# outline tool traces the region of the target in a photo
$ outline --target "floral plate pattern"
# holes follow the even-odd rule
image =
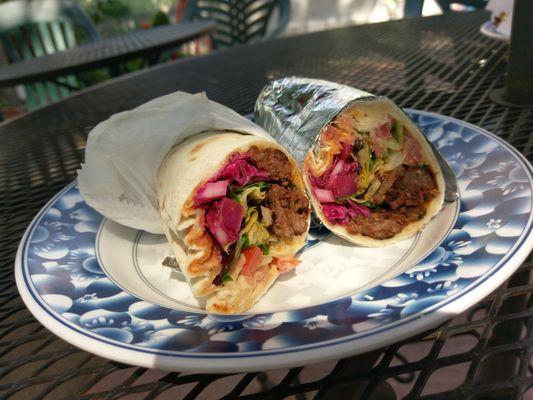
[[[225,316],[176,310],[148,303],[124,291],[105,275],[95,255],[95,239],[103,217],[84,203],[74,182],[65,188],[46,205],[31,223],[20,244],[15,267],[17,285],[24,301],[35,317],[56,335],[83,349],[105,357],[130,364],[172,370],[190,370],[207,372],[260,370],[298,365],[360,353],[381,347],[435,326],[479,301],[497,287],[517,269],[533,247],[531,234],[532,216],[532,168],[522,155],[499,138],[473,125],[432,113],[410,110],[409,114],[445,157],[456,174],[461,194],[460,212],[452,230],[426,258],[403,273],[384,283],[342,299],[306,308],[262,314]],[[311,244],[316,245],[325,232],[316,231]]]

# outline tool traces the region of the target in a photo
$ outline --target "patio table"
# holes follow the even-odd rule
[[[8,86],[37,81],[50,80],[73,73],[77,73],[100,67],[114,66],[118,63],[130,60],[139,57],[157,57],[162,51],[176,47],[182,44],[210,33],[216,26],[215,22],[205,21],[198,21],[155,27],[151,29],[134,31],[127,34],[115,36],[44,56],[13,64],[0,68],[0,86]]]
[[[7,399],[105,399],[250,398],[362,398],[366,399],[413,398],[435,399],[526,398],[533,395],[532,359],[533,283],[530,276],[533,265],[530,257],[507,283],[471,309],[436,329],[361,356],[296,368],[257,373],[219,375],[170,373],[118,364],[82,351],[54,336],[35,320],[20,300],[13,277],[13,263],[19,241],[32,218],[50,198],[76,177],[76,171],[83,159],[87,134],[94,125],[114,113],[135,107],[155,97],[177,90],[192,92],[205,91],[210,98],[243,113],[250,113],[261,87],[270,79],[293,75],[334,80],[390,97],[401,106],[431,111],[458,118],[489,130],[510,143],[531,160],[533,153],[533,109],[504,106],[491,101],[489,94],[493,89],[504,85],[508,45],[482,36],[478,27],[490,17],[485,11],[380,23],[296,36],[219,52],[203,57],[181,60],[107,82],[0,126],[0,344],[0,397]]]

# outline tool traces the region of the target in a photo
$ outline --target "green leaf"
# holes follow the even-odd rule
[[[357,202],[359,204],[366,206],[370,208],[374,208],[378,207],[371,202],[364,199],[364,195],[362,198],[358,198],[359,195],[353,195],[351,196],[347,196],[338,198],[335,200],[339,203],[342,203],[347,201],[350,200]]]
[[[262,191],[266,191],[271,185],[270,183],[264,182],[253,182],[255,183],[251,183],[240,188],[235,188],[235,193],[241,193],[246,190],[252,188],[256,187],[260,189]]]
[[[242,245],[242,249],[246,249],[246,248],[250,247],[249,239],[247,234],[244,234],[242,237],[243,244]]]
[[[261,182],[260,183],[252,184],[244,187],[243,190],[235,189],[235,192],[239,198],[241,204],[247,207],[250,199],[253,200],[260,201],[264,199],[266,195],[266,189],[263,189],[265,183]]]
[[[222,278],[222,282],[225,283],[232,281],[234,280],[230,277],[232,276],[230,276],[226,274],[226,276],[225,274]]]
[[[394,120],[392,128],[393,135],[400,145],[403,145],[404,137],[404,128],[402,123],[396,120]]]
[[[241,204],[240,198],[237,195],[232,189],[231,187],[228,187],[229,195],[232,199],[236,201],[240,204]]]
[[[260,244],[259,246],[262,251],[264,255],[269,255],[269,248],[267,244],[263,243],[264,244]]]

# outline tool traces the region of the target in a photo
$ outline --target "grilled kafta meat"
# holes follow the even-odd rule
[[[381,207],[372,211],[369,217],[359,215],[351,219],[346,228],[350,234],[360,234],[378,239],[387,239],[399,233],[407,224],[418,220],[424,217],[426,212],[425,204],[437,194],[437,188],[434,177],[429,169],[424,167],[402,165],[384,174],[380,187],[374,196],[374,202]]]
[[[287,185],[292,180],[290,162],[284,153],[276,149],[270,148],[260,150],[255,146],[253,146],[248,150],[247,155],[252,163],[260,170],[268,171],[270,174],[270,179],[278,181],[283,185]]]
[[[286,155],[282,152],[276,149],[268,149],[260,150],[253,145],[247,153],[252,164],[261,170],[269,171],[271,180],[276,182],[271,185],[267,191],[264,203],[272,212],[273,216],[273,222],[271,228],[272,233],[283,238],[290,238],[294,236],[303,234],[307,228],[307,222],[310,210],[308,199],[301,191],[296,189],[291,183],[291,169],[289,161]]]
[[[265,205],[272,210],[273,216],[272,232],[278,236],[284,238],[289,238],[294,236],[303,234],[307,228],[307,222],[309,214],[309,206],[307,197],[301,192],[290,186],[285,187],[278,184],[273,184],[266,193],[265,201]]]

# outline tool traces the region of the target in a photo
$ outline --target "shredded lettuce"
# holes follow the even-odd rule
[[[380,207],[376,205],[372,202],[372,197],[370,200],[366,200],[366,193],[365,196],[359,197],[352,196],[348,198],[343,199],[342,203],[343,202],[350,200],[355,202],[361,205],[363,205],[369,208],[376,209]]]
[[[269,248],[266,244],[262,243],[264,244],[260,244],[259,246],[263,253],[263,255],[267,255],[271,254],[269,252]]]
[[[231,187],[230,185],[228,188],[228,191],[229,197],[236,201],[240,204],[242,204],[240,199],[235,192]]]
[[[402,144],[392,137],[390,137],[384,141],[388,148],[393,151],[397,152],[402,150]]]
[[[383,166],[385,162],[383,158],[376,158],[375,154],[371,150],[368,135],[362,135],[363,147],[357,152],[357,160],[361,167],[359,174],[359,187],[358,191],[352,199],[355,197],[361,198],[364,194],[365,201],[368,201],[370,196],[365,195],[375,181],[375,172]]]
[[[242,249],[245,249],[251,246],[250,245],[249,239],[247,234],[246,233],[242,235],[243,245],[242,244]]]
[[[373,180],[365,194],[363,198],[365,201],[370,202],[374,199],[372,198],[379,188],[381,184],[381,183],[378,179],[374,179],[376,180]]]
[[[246,233],[249,229],[249,225],[254,223],[254,222],[258,220],[258,213],[256,207],[249,207],[244,217],[245,226],[244,227],[241,231],[242,233]]]
[[[248,199],[254,200],[258,200],[259,201],[264,199],[266,195],[266,190],[270,184],[263,182],[259,182],[248,185],[237,191],[236,190],[236,195],[239,199],[240,203],[246,206],[248,205]]]
[[[264,255],[269,255],[269,249],[267,243],[270,235],[264,226],[257,220],[258,216],[258,213],[254,206],[248,210],[247,215],[248,221],[245,226],[241,231],[241,236],[236,245],[234,257],[229,265],[226,273],[222,277],[223,283],[236,280],[242,268],[242,261],[240,264],[239,261],[243,250],[250,247],[255,246],[260,247]]]
[[[270,236],[270,235],[266,229],[261,223],[257,222],[253,224],[248,234],[249,236],[250,244],[252,245],[256,245],[258,246],[265,243],[269,240]]]
[[[404,136],[404,128],[400,121],[393,120],[391,131],[392,135],[384,141],[388,149],[378,158],[371,150],[369,132],[359,132],[362,142],[362,146],[355,155],[360,165],[359,180],[359,189],[355,196],[351,196],[350,199],[357,202],[368,206],[373,207],[372,198],[379,188],[381,182],[375,176],[394,169],[402,164],[404,160],[403,148]]]
[[[227,271],[222,277],[222,282],[228,282],[236,279],[240,272],[238,265],[242,250],[254,246],[259,246],[266,256],[269,252],[267,243],[271,237],[266,227],[272,223],[271,218],[271,212],[268,208],[261,206],[262,221],[259,221],[259,213],[257,207],[249,205],[250,200],[260,201],[264,199],[266,195],[266,191],[271,184],[264,182],[256,182],[237,189],[229,187],[229,193],[230,197],[237,201],[247,209],[243,221],[244,226],[239,233],[239,238],[236,244],[234,256],[227,269]]]
[[[251,183],[240,188],[235,189],[236,192],[241,193],[246,190],[251,188],[256,187],[264,191],[269,188],[271,184],[267,182],[253,182],[255,183]]]
[[[259,246],[259,245],[267,242],[270,236],[270,235],[266,228],[258,219],[258,210],[254,207],[250,207],[245,217],[245,225],[241,232],[247,234],[250,247],[251,246]]]
[[[240,202],[248,207],[244,219],[244,226],[241,231],[241,235],[246,234],[249,246],[257,246],[267,242],[270,236],[270,235],[266,228],[271,222],[271,215],[268,214],[269,209],[261,206],[261,209],[263,217],[261,221],[259,221],[259,213],[257,207],[248,205],[248,200],[256,200],[260,201],[264,199],[266,195],[266,190],[270,184],[263,182],[257,182],[249,185],[243,188],[238,195]]]
[[[396,120],[393,121],[392,129],[392,133],[394,137],[401,146],[403,146],[404,137],[403,132],[404,134],[404,128],[402,123]]]
[[[261,211],[261,215],[262,217],[261,222],[264,226],[268,227],[268,226],[272,225],[273,222],[272,211],[268,208],[261,205],[260,207]]]
[[[404,160],[404,156],[403,152],[392,152],[386,159],[384,164],[383,165],[383,170],[386,171],[390,171],[396,168],[402,164]]]
[[[359,163],[361,167],[359,175],[359,189],[358,194],[364,192],[368,186],[371,178],[371,171],[372,155],[369,142],[369,138],[368,134],[361,134],[362,148],[356,153],[356,158]]]

